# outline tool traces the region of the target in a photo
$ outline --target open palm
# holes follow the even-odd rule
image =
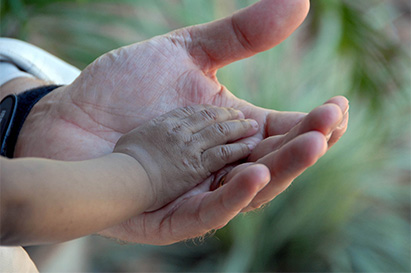
[[[58,89],[46,97],[43,103],[54,102],[46,105],[37,105],[35,111],[48,111],[51,126],[47,133],[38,132],[39,139],[44,139],[44,144],[29,145],[30,139],[21,142],[17,148],[21,155],[40,156],[68,160],[88,159],[112,152],[114,146],[119,137],[146,121],[178,107],[196,104],[210,104],[240,109],[249,118],[257,120],[260,125],[260,132],[251,138],[243,140],[258,144],[248,163],[238,166],[227,175],[227,185],[211,192],[213,178],[208,179],[192,190],[162,209],[141,215],[103,232],[103,234],[134,242],[165,244],[200,235],[214,228],[221,227],[241,211],[251,210],[272,199],[282,191],[301,173],[325,153],[327,146],[336,142],[346,130],[347,101],[341,97],[334,98],[308,115],[300,113],[280,112],[259,108],[233,96],[215,77],[217,69],[237,60],[245,58],[273,47],[291,34],[303,21],[308,11],[308,0],[263,0],[229,17],[212,23],[186,28],[136,44],[115,50],[102,56],[85,69],[73,84]],[[23,127],[22,136],[29,131],[32,137],[37,128]],[[217,209],[220,215],[215,215]]]

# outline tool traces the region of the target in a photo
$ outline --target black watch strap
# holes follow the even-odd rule
[[[23,125],[25,120],[33,107],[40,99],[61,85],[50,85],[36,88],[26,91],[18,95],[8,95],[0,102],[0,116],[1,130],[0,155],[13,158],[15,147],[19,133]]]

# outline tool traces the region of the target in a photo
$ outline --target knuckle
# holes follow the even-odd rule
[[[156,139],[163,139],[168,143],[173,143],[174,145],[179,144],[185,139],[184,134],[184,130],[183,130],[181,125],[177,124],[169,123],[165,124],[163,124],[163,125],[156,128],[155,128],[158,136],[153,138],[153,140]]]
[[[161,115],[163,116],[160,116],[148,122],[151,124],[154,124],[155,125],[164,123],[168,118],[169,117],[165,115]]]
[[[235,117],[239,116],[239,113],[240,111],[233,108],[225,108],[225,109],[231,116]]]
[[[249,154],[251,151],[248,145],[243,143],[241,143],[240,146],[239,151],[240,149],[241,154]]]
[[[240,120],[241,127],[245,129],[247,129],[251,127],[251,125],[250,121],[246,120],[242,119],[244,120]]]
[[[169,143],[171,143],[176,144],[176,143],[178,139],[175,134],[176,133],[172,132],[167,131],[165,134],[165,140]]]
[[[181,124],[177,124],[171,128],[172,132],[177,133],[175,134],[180,134],[182,130],[183,125]]]
[[[195,112],[195,108],[192,106],[187,106],[185,107],[180,109],[180,110],[183,114],[190,115],[194,113]]]
[[[214,125],[214,130],[216,134],[225,136],[229,131],[230,131],[228,125],[227,125],[224,123],[219,123]]]
[[[206,120],[215,120],[217,119],[217,115],[216,112],[211,109],[205,109],[200,112],[200,113],[202,117]]]
[[[185,130],[183,131],[188,134],[189,133],[191,132],[191,127],[192,129],[193,124],[186,120],[182,120],[180,123],[181,128]]]
[[[261,203],[252,203],[254,204],[250,204],[249,206],[251,210],[257,210],[261,208],[262,208],[263,204]]]
[[[191,148],[189,147],[193,145],[194,143],[194,146],[197,142],[196,143],[195,139],[191,138],[184,138],[183,141],[185,148]]]
[[[246,212],[254,211],[259,210],[261,210],[266,207],[269,206],[270,199],[266,200],[264,200],[254,201],[249,204],[245,211]]]
[[[227,146],[221,146],[219,150],[219,156],[223,161],[227,161],[231,158],[232,154],[232,150]]]

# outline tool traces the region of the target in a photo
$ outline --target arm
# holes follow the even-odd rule
[[[39,79],[27,77],[20,77],[9,81],[0,86],[0,100],[10,94],[18,94],[30,89],[42,86],[49,84],[49,83]]]
[[[257,107],[237,98],[216,79],[216,71],[225,65],[273,47],[286,38],[301,24],[308,12],[309,0],[262,0],[226,18],[206,24],[185,28],[107,53],[85,69],[73,83],[54,91],[41,100],[32,110],[21,131],[16,149],[16,156],[33,156],[69,160],[87,159],[110,153],[119,138],[137,126],[172,109],[189,105],[207,103],[218,106],[231,107],[241,110],[247,118],[256,120],[259,124],[259,132],[242,142],[258,144],[246,164],[242,164],[227,174],[226,185],[210,192],[210,181],[206,180],[191,192],[156,211],[142,214],[104,231],[104,235],[138,243],[167,244],[202,235],[213,229],[222,227],[241,211],[247,211],[260,206],[272,199],[319,158],[324,152],[323,146],[332,146],[346,132],[348,117],[348,101],[340,96],[332,99],[326,104],[336,104],[338,108],[328,105],[322,106],[310,115],[293,112],[281,112]],[[287,160],[281,160],[284,154]],[[311,149],[313,142],[316,149]]]
[[[259,130],[256,121],[240,119],[244,115],[235,109],[197,105],[172,111],[145,124],[123,136],[118,142],[113,153],[93,160],[70,162],[34,158],[12,159],[1,159],[1,243],[11,245],[48,243],[68,240],[96,232],[119,223],[143,212],[158,209],[188,191],[204,180],[211,180],[214,173],[225,166],[249,155],[252,148],[242,143],[231,143],[241,138],[250,136]]]
[[[114,153],[97,159],[77,162],[67,162],[33,158],[17,159],[12,160],[1,158],[1,244],[10,245],[48,243],[68,240],[98,231],[109,226],[125,220],[136,214],[143,212],[150,204],[150,200],[148,179],[142,167],[132,158],[123,154]]]

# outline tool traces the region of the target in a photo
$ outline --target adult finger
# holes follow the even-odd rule
[[[349,112],[348,112],[344,114],[343,120],[339,126],[334,130],[328,141],[328,146],[329,148],[335,144],[342,136],[346,131],[347,129],[349,117]]]
[[[343,116],[340,108],[336,105],[331,103],[327,103],[316,108],[312,111],[296,126],[287,133],[284,138],[284,143],[286,143],[298,136],[304,133],[311,131],[316,131],[320,132],[325,136],[329,136],[336,127],[342,122]]]
[[[248,161],[252,162],[256,162],[258,159],[262,158],[268,154],[269,154],[277,150],[283,144],[284,140],[284,135],[280,135],[276,136],[270,137],[264,139],[259,143],[256,146],[253,150],[251,154],[248,158]]]
[[[271,137],[265,139],[256,146],[249,158],[250,161],[255,161],[276,150],[287,143],[291,141],[300,135],[304,134],[311,131],[317,131],[323,134],[328,140],[330,137],[334,129],[342,122],[343,118],[340,108],[336,104],[328,103],[314,109],[297,125],[284,135]]]
[[[162,208],[157,211],[146,213],[132,218],[114,227],[105,230],[98,233],[104,236],[114,236],[119,239],[124,241],[155,245],[167,245],[184,240],[201,236],[214,229],[220,228],[224,226],[249,204],[261,189],[265,187],[270,180],[270,174],[268,168],[261,164],[252,164],[248,163],[243,166],[237,167],[226,186],[220,188],[214,191],[209,191],[210,184],[211,180],[202,183],[173,202]]]
[[[266,122],[266,126],[265,130],[267,133],[266,137],[284,134],[288,133],[295,126],[302,121],[307,114],[298,112],[281,112],[273,111],[267,115]],[[343,113],[347,113],[349,108],[349,102],[345,97],[341,96],[337,96],[328,100],[323,104],[330,104],[328,103],[336,104],[340,108]]]
[[[244,169],[232,178],[227,185],[214,191],[201,194],[194,197],[183,205],[179,207],[176,211],[169,216],[173,220],[163,221],[168,226],[162,227],[167,230],[173,230],[174,240],[179,241],[186,239],[200,236],[214,229],[218,229],[223,227],[241,211],[245,207],[249,204],[260,190],[269,182],[270,178],[269,171],[264,165],[258,164],[254,164]]]
[[[266,135],[263,137],[267,137],[286,134],[288,132],[299,123],[303,120],[307,113],[297,112],[284,112],[272,111],[267,115],[266,122]]]
[[[349,117],[349,103],[348,101],[345,97],[339,96],[332,98],[325,103],[331,103],[336,104],[340,107],[343,112],[343,118],[341,122],[338,126],[332,133],[329,138],[328,143],[329,148],[335,144],[342,136],[346,131],[347,129]]]
[[[268,135],[273,135],[273,137],[269,137],[260,142],[253,151],[249,158],[250,161],[255,161],[269,153],[279,148],[299,135],[303,134],[310,131],[318,131],[322,133],[327,137],[328,147],[330,147],[338,141],[345,132],[347,128],[348,118],[348,100],[344,97],[338,96],[326,101],[323,105],[316,108],[307,115],[301,113],[301,117],[297,113],[293,113],[288,116],[288,112],[283,112],[283,116],[279,119],[273,112],[272,116],[267,118],[267,127]],[[278,128],[281,128],[278,123],[284,127],[290,127],[286,125],[294,124],[298,120],[300,121],[284,135],[278,135],[276,134],[281,133]]]
[[[232,62],[249,57],[255,54],[269,49],[277,45],[289,36],[304,20],[309,10],[309,0],[262,0],[251,6],[239,11],[231,16],[223,19],[206,24],[194,26],[184,29],[189,35],[186,45],[189,53],[194,59],[197,64],[205,71],[214,71]]]
[[[322,133],[327,137],[327,141],[329,140],[334,132],[338,128],[344,128],[343,122],[347,123],[348,119],[344,121],[344,117],[349,117],[345,115],[348,113],[348,101],[345,97],[339,96],[330,99],[322,105],[316,108],[312,111],[296,126],[289,131],[286,135],[284,139],[284,144],[299,135],[306,132],[314,130],[318,131]],[[346,123],[345,126],[346,129]]]
[[[256,162],[266,165],[270,170],[271,178],[271,182],[262,190],[258,194],[250,204],[244,211],[255,209],[268,202],[274,198],[288,187],[295,178],[297,177],[309,167],[313,165],[327,150],[327,144],[325,136],[321,133],[317,131],[312,131],[297,137],[276,151],[271,153],[260,159]]]

